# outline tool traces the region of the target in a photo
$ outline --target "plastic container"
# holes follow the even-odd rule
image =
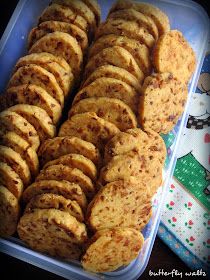
[[[174,129],[173,134],[175,135],[167,166],[164,171],[164,185],[159,190],[154,199],[153,212],[152,218],[143,231],[145,239],[145,243],[141,252],[137,258],[128,266],[111,273],[101,274],[92,274],[87,272],[82,269],[79,263],[75,262],[67,263],[36,252],[28,248],[17,238],[0,239],[0,251],[49,271],[71,280],[96,279],[102,279],[109,280],[113,279],[124,280],[128,280],[137,279],[143,272],[147,265],[156,235],[160,219],[161,206],[164,198],[164,194],[166,190],[170,180],[176,160],[175,161],[176,150],[182,131],[187,119],[187,109],[191,95],[195,90],[199,76],[205,53],[209,36],[209,19],[205,11],[193,1],[187,0],[182,1],[180,0],[173,1],[169,0],[160,0],[158,1],[146,1],[160,7],[169,17],[172,29],[177,29],[183,32],[184,35],[195,51],[197,58],[197,67],[189,88],[189,96],[185,111],[182,118]],[[50,0],[20,0],[0,42],[0,92],[3,92],[8,80],[13,67],[18,58],[26,53],[26,45],[28,32],[37,23],[37,19],[41,12],[48,4]],[[98,0],[102,10],[102,18],[105,19],[108,11],[115,0],[108,1]]]

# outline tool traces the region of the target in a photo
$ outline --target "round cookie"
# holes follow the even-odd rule
[[[65,165],[71,168],[76,168],[80,170],[87,176],[94,181],[97,179],[97,169],[95,165],[91,160],[84,156],[80,154],[76,154],[70,153],[72,154],[68,154],[61,156],[58,158],[54,160],[48,162],[44,165],[43,169],[47,168],[49,166],[60,164]]]
[[[90,9],[91,9],[95,16],[96,21],[96,25],[98,26],[100,22],[101,14],[101,10],[99,5],[97,1],[98,0],[82,0],[82,2],[84,2],[89,8]]]
[[[114,78],[100,77],[102,78],[98,78],[88,85],[82,88],[76,95],[74,99],[72,104],[74,105],[81,100],[85,99],[86,98],[94,98],[103,97],[112,98],[116,98],[122,101],[130,107],[133,111],[135,113],[137,112],[138,96],[138,92],[132,87],[126,83],[120,80]]]
[[[52,121],[46,112],[46,111],[37,106],[25,104],[19,104],[11,107],[6,110],[13,112],[14,112],[20,115],[24,118],[30,123],[34,126],[40,138],[41,142],[45,140],[45,139],[52,138],[55,136],[56,132],[56,128],[53,124]]]
[[[26,162],[22,158],[19,153],[16,152],[12,149],[8,147],[1,145],[0,146],[0,161],[5,163],[11,167],[19,176],[20,178],[23,182],[24,186],[26,186],[30,183],[31,179],[31,174],[28,166]]]
[[[23,183],[18,174],[7,164],[3,162],[0,162],[0,184],[4,186],[18,199],[21,197],[23,191],[24,185],[23,187]]]
[[[144,75],[141,69],[140,69],[132,55],[125,49],[121,47],[117,46],[106,48],[105,48],[93,57],[90,59],[85,68],[84,79],[84,80],[97,68],[101,66],[109,64],[112,65],[122,68],[129,72],[133,75],[138,79],[140,85],[144,78]]]
[[[67,181],[46,180],[42,180],[40,181],[34,182],[34,183],[27,187],[23,193],[23,194],[22,198],[25,203],[28,203],[32,198],[45,193],[48,193],[61,195],[67,199],[70,199],[77,202],[83,210],[87,207],[87,200],[85,195],[83,191],[79,185],[74,183],[71,183]]]
[[[90,160],[97,165],[99,165],[101,161],[101,157],[99,152],[97,148],[91,143],[83,140],[77,137],[65,136],[67,137],[54,137],[56,138],[46,140],[40,147],[38,154],[41,166],[52,160],[57,159],[62,156],[65,155],[73,153],[80,154],[86,157]]]
[[[84,82],[81,87],[85,87],[95,81],[96,79],[101,78],[112,78],[117,79],[121,81],[126,83],[132,87],[138,92],[140,92],[140,84],[137,78],[132,74],[123,68],[112,65],[104,65],[95,69],[95,70]]]
[[[131,53],[131,54],[137,63],[139,67],[144,73],[145,75],[149,75],[151,73],[152,65],[151,65],[149,49],[145,46],[147,45],[142,44],[136,40],[128,38],[128,37],[116,35],[114,34],[108,34],[110,35],[105,35],[97,39],[92,46],[89,51],[89,58],[91,58],[102,50],[108,47],[118,46],[122,47]]]
[[[77,77],[81,70],[82,65],[83,61],[83,56],[81,48],[78,43],[74,37],[66,33],[58,31],[50,33],[49,33],[44,36],[37,41],[31,48],[29,51],[30,54],[33,53],[48,52],[56,56],[60,56],[66,60],[69,64],[71,67],[74,76]]]
[[[122,101],[114,98],[102,97],[94,97],[90,98],[87,98],[80,101],[73,106],[70,110],[68,114],[69,119],[70,118],[75,115],[87,112],[94,112],[100,117],[114,124],[118,127],[119,130],[124,131],[128,129],[137,127],[137,122],[136,117],[132,110]]]
[[[53,74],[46,70],[42,67],[34,64],[30,64],[19,68],[18,69],[13,75],[10,80],[8,84],[8,88],[25,84],[30,85],[28,84],[33,84],[41,87],[45,90],[62,106],[63,106],[64,102],[64,94],[57,82]]]
[[[134,229],[126,228],[116,228],[114,229],[102,230],[98,232],[94,235],[90,241],[90,244],[82,258],[81,262],[84,269],[93,272],[106,272],[113,271],[122,266],[127,265],[133,260],[137,257],[143,245],[144,241],[143,235],[138,231]]]
[[[16,230],[19,217],[20,213],[20,210],[17,198],[6,188],[2,185],[0,185],[0,222],[1,220],[0,227],[0,236],[4,237],[8,237],[14,234]]]
[[[74,77],[72,73],[70,68],[69,67],[69,71],[66,71],[60,64],[56,62],[56,56],[54,59],[54,55],[46,53],[47,52],[42,52],[40,53],[35,53],[21,57],[18,61],[15,66],[15,70],[16,72],[19,67],[25,66],[29,64],[33,64],[41,66],[49,72],[53,74],[57,81],[65,96],[65,97],[68,96],[70,91],[72,90],[74,82]]]
[[[75,25],[82,29],[85,32],[87,32],[88,26],[88,24],[86,20],[81,16],[77,14],[71,9],[68,7],[67,7],[53,3],[53,4],[50,5],[44,10],[39,19],[39,23],[41,23],[47,21],[58,21],[70,23]]]
[[[95,190],[94,186],[90,178],[85,175],[82,171],[76,168],[72,168],[61,164],[59,164],[55,165],[49,166],[42,170],[36,178],[36,181],[46,180],[69,181],[70,183],[74,183],[79,185],[82,189],[87,197],[90,198],[94,195],[95,191]]]
[[[46,21],[39,24],[38,27],[33,28],[30,32],[28,38],[28,49],[30,49],[34,43],[42,37],[49,33],[51,33],[57,31],[63,32],[67,33],[75,38],[83,51],[87,50],[88,44],[88,38],[85,32],[80,28],[74,24],[69,23],[65,22],[57,21],[53,20],[55,21]]]
[[[59,131],[59,136],[71,136],[78,137],[95,145],[99,150],[103,149],[104,145],[117,133],[119,132],[119,129],[113,124],[97,116],[95,113],[91,112],[86,112],[88,113],[84,113],[75,115],[70,119],[65,122],[64,122]]]
[[[18,224],[17,232],[21,240],[22,240],[33,249],[56,257],[60,257],[68,260],[75,259],[79,259],[81,252],[81,247],[86,240],[87,236],[86,228],[84,224],[79,222],[75,217],[66,212],[55,209],[36,209],[31,213],[27,213],[22,216]]]
[[[176,30],[171,30],[165,34],[160,37],[155,46],[153,54],[153,60],[154,66],[157,71],[161,73],[168,72],[172,73],[174,77],[175,77],[181,81],[188,83],[192,75],[195,70],[196,64],[196,59],[195,54],[193,50],[180,31]]]
[[[186,84],[180,81],[176,78],[170,73],[163,73],[161,74],[154,74],[150,77],[146,78],[143,85],[139,103],[139,121],[141,125],[144,129],[151,129],[159,133],[167,134],[174,127],[184,110],[184,106],[187,100],[188,90]]]
[[[19,153],[22,158],[27,164],[30,170],[32,176],[34,177],[38,174],[39,168],[39,164],[38,157],[36,151],[32,148],[31,147],[29,143],[20,136],[14,132],[7,132],[7,133],[0,137],[0,144],[8,147],[12,149],[16,152]]]
[[[40,140],[36,130],[35,129],[27,120],[18,114],[14,112],[6,110],[0,113],[0,137],[9,131],[13,131],[27,141],[35,151],[37,150],[40,144]]]
[[[129,38],[134,39],[145,45],[150,49],[152,49],[155,43],[155,40],[153,36],[143,27],[139,27],[138,23],[134,21],[130,21],[123,19],[108,19],[108,20],[100,25],[96,32],[96,39],[102,36],[110,34],[113,34],[121,36],[125,36]]]
[[[45,90],[43,88],[33,84],[27,84],[29,85],[24,84],[24,85],[17,86],[8,88],[5,95],[6,100],[7,104],[7,108],[17,104],[25,104],[34,105],[41,108],[46,111],[49,116],[52,120],[55,125],[58,123],[61,117],[62,109],[61,110],[61,105]]]
[[[128,180],[122,181],[117,181],[109,183],[102,188],[95,196],[93,200],[89,206],[87,211],[88,215],[86,219],[90,227],[94,231],[98,231],[104,229],[120,227],[125,227],[134,228],[138,230],[142,230],[145,225],[145,221],[149,215],[152,208],[151,199],[150,193],[146,186],[141,184],[138,180],[132,179],[134,180]]]
[[[71,215],[76,218],[79,222],[83,222],[84,220],[84,216],[81,208],[77,202],[69,199],[67,199],[61,195],[47,193],[43,193],[45,194],[38,195],[32,198],[26,206],[24,213],[31,213],[36,209],[55,209],[69,213]]]

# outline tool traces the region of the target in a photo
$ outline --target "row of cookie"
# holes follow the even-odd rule
[[[1,196],[1,213],[5,213],[1,225],[1,235],[10,235],[14,233],[16,228],[19,210],[15,210],[13,214],[4,210],[10,208],[11,196],[17,206],[23,190],[39,172],[39,164],[36,152],[40,145],[45,139],[54,137],[56,132],[56,126],[59,122],[64,104],[64,100],[67,99],[73,88],[74,83],[81,71],[83,56],[81,48],[85,51],[88,45],[87,35],[91,32],[91,24],[79,14],[83,13],[77,7],[77,1],[70,1],[76,5],[74,9],[69,7],[67,1],[61,1],[57,6],[64,13],[70,15],[65,18],[65,22],[57,20],[63,20],[55,13],[46,11],[52,10],[50,6],[46,8],[39,20],[42,26],[33,28],[29,36],[29,40],[30,54],[20,59],[15,66],[14,73],[10,79],[6,93],[2,98],[2,109],[8,108],[0,114],[0,118],[1,128],[0,132],[1,142],[0,156],[1,166],[1,184],[7,188],[7,194]],[[90,0],[90,9],[81,1],[80,5],[92,14],[91,9],[95,10],[96,17],[94,16],[93,22],[100,20],[100,11],[97,4],[94,0]],[[85,31],[79,28],[74,22],[77,17],[81,19],[86,25]],[[46,13],[51,17],[52,21],[47,21]]]

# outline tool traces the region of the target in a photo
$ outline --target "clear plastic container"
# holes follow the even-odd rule
[[[189,96],[185,111],[182,118],[173,131],[174,139],[164,172],[164,184],[159,190],[154,199],[152,218],[143,231],[145,242],[142,250],[138,257],[129,265],[111,273],[101,274],[94,274],[84,271],[78,262],[64,262],[60,260],[43,255],[28,248],[17,238],[0,239],[0,251],[49,271],[71,280],[96,279],[102,279],[109,280],[113,279],[124,280],[130,280],[137,279],[143,272],[147,265],[159,225],[162,202],[174,168],[176,160],[176,150],[182,131],[187,119],[187,108],[189,104],[191,95],[195,90],[208,42],[210,25],[208,16],[201,6],[190,0],[168,0],[150,1],[143,0],[157,6],[163,10],[169,17],[172,29],[177,29],[182,31],[185,37],[191,45],[196,54],[197,60],[197,68],[189,86]],[[26,53],[27,36],[31,28],[37,23],[37,19],[41,12],[48,4],[50,0],[20,0],[0,42],[0,92],[2,93],[7,83],[13,67],[18,58]],[[104,0],[98,0],[102,10],[102,18],[104,20],[114,0],[102,1]]]

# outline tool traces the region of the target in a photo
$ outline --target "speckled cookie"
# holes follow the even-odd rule
[[[32,198],[26,206],[24,213],[31,213],[36,209],[55,209],[69,213],[71,215],[76,218],[79,222],[83,222],[84,220],[84,216],[81,208],[77,202],[69,199],[67,199],[61,195],[49,193],[43,193],[45,194],[38,195]]]
[[[110,122],[111,123],[115,124],[118,129],[122,131],[133,128],[137,127],[137,122],[136,117],[132,110],[122,101],[118,99],[105,97],[94,97],[90,98],[87,98],[80,101],[73,106],[70,110],[68,115],[70,119],[73,115],[89,112],[95,112],[97,115],[99,117]]]
[[[55,61],[57,60],[55,56],[51,54],[49,54],[45,52],[40,52],[42,53],[34,53],[20,58],[15,66],[15,70],[16,72],[19,67],[25,66],[29,64],[35,64],[40,66],[47,70],[49,72],[53,74],[61,89],[62,89],[65,96],[68,96],[70,91],[73,89],[74,81],[74,77],[72,73],[70,67],[68,72],[57,62]]]
[[[128,38],[128,37],[116,35],[114,34],[108,34],[110,35],[105,35],[97,39],[92,46],[89,51],[89,58],[90,58],[98,53],[105,48],[109,47],[118,46],[122,47],[131,53],[131,54],[137,63],[139,67],[144,73],[145,75],[149,75],[151,73],[152,65],[151,65],[149,49],[145,46],[147,45],[142,44],[136,40]]]
[[[31,213],[27,213],[22,216],[18,224],[17,232],[21,240],[22,240],[33,249],[56,257],[60,257],[68,260],[75,259],[79,259],[81,252],[81,247],[86,240],[87,236],[86,228],[84,224],[79,222],[75,217],[66,212],[55,209],[36,209]]]
[[[33,45],[29,51],[30,54],[33,53],[48,52],[56,56],[60,56],[66,60],[69,64],[75,77],[80,73],[83,61],[83,56],[81,48],[78,43],[76,39],[72,36],[66,33],[58,31],[47,34],[41,38]]]
[[[89,113],[84,113],[75,115],[70,119],[63,123],[61,127],[59,132],[59,136],[71,136],[78,137],[95,145],[99,150],[103,149],[104,145],[117,133],[119,132],[119,129],[113,124],[99,117],[94,113],[92,112],[87,112]]]
[[[45,90],[43,88],[33,84],[24,85],[26,84],[18,86],[8,88],[5,95],[7,104],[7,108],[17,104],[25,104],[34,105],[39,107],[46,111],[49,116],[52,120],[55,125],[58,123],[61,117],[62,109],[61,110],[61,105]]]
[[[73,105],[74,105],[81,100],[85,99],[86,98],[94,98],[103,97],[112,98],[116,98],[122,101],[130,107],[135,113],[137,112],[138,96],[138,92],[132,87],[126,83],[120,80],[113,78],[102,77],[95,80],[91,83],[85,87],[82,88],[76,95],[73,101]]]
[[[72,168],[68,166],[60,164],[55,165],[49,166],[42,170],[36,178],[36,181],[46,180],[69,181],[70,183],[74,183],[79,185],[84,192],[85,194],[88,198],[92,198],[95,192],[95,189],[93,184],[90,178],[85,175],[82,171],[76,168]]]
[[[3,162],[0,162],[0,184],[7,188],[18,200],[21,196],[23,191],[23,183],[18,174],[7,164]]]
[[[139,108],[139,121],[141,125],[144,129],[151,129],[159,133],[167,134],[174,127],[181,115],[184,109],[185,104],[187,99],[188,91],[186,84],[180,81],[176,78],[170,73],[164,73],[162,74],[154,74],[150,77],[146,78],[143,85],[140,97]]]
[[[192,75],[195,70],[196,64],[196,59],[195,54],[193,50],[180,31],[176,30],[171,30],[165,34],[160,37],[154,49],[153,56],[153,61],[155,69],[160,73],[169,72],[171,73],[180,80],[187,83],[190,79]]]
[[[77,184],[71,183],[67,181],[46,180],[42,180],[34,183],[27,187],[24,192],[22,198],[25,203],[28,203],[32,198],[45,193],[48,193],[61,195],[67,199],[75,200],[80,206],[84,210],[87,206],[87,202],[86,197],[80,186]]]
[[[89,77],[90,74],[99,67],[105,65],[113,65],[122,68],[126,70],[136,77],[139,81],[139,86],[144,79],[144,75],[141,69],[140,69],[132,55],[125,49],[121,47],[117,46],[115,46],[113,47],[106,48],[101,51],[90,59],[86,66],[84,76],[84,80]]]
[[[37,154],[33,148],[31,148],[30,144],[20,136],[14,132],[8,132],[6,133],[0,137],[0,144],[8,147],[12,149],[16,152],[19,153],[22,158],[23,159],[24,159],[28,166],[30,170],[32,176],[34,177],[38,174],[39,168],[39,163]]]
[[[151,198],[149,190],[137,180],[133,179],[124,181],[122,180],[109,183],[102,188],[95,196],[92,203],[88,207],[88,216],[86,219],[90,227],[93,231],[97,231],[103,229],[113,228],[121,226],[122,227],[127,227],[134,228],[138,230],[142,230],[145,225],[145,221],[151,210],[152,209]]]
[[[9,131],[13,131],[27,141],[35,151],[37,150],[40,144],[40,140],[36,130],[35,129],[27,120],[16,113],[11,111],[6,110],[0,113],[0,137]]]
[[[155,39],[154,38],[144,27],[140,27],[138,23],[134,21],[130,21],[123,19],[108,19],[108,20],[100,25],[96,32],[96,39],[102,36],[110,34],[113,34],[121,36],[125,36],[129,38],[134,39],[145,45],[150,49],[152,49],[155,43]]]
[[[54,160],[50,161],[45,164],[43,168],[45,169],[46,168],[53,165],[60,164],[65,165],[71,168],[76,168],[82,171],[83,173],[94,181],[96,180],[97,176],[97,169],[95,165],[91,160],[84,156],[80,154],[76,154],[73,153],[69,154],[68,154],[61,156],[58,158]]]
[[[30,64],[19,68],[18,69],[13,75],[10,80],[8,84],[8,88],[25,84],[30,85],[28,84],[33,84],[41,87],[49,93],[52,97],[56,99],[61,106],[63,106],[64,102],[64,94],[62,90],[58,84],[53,74],[46,70],[42,67],[34,64]]]
[[[0,185],[0,222],[1,220],[0,227],[0,236],[5,237],[11,236],[15,233],[19,217],[20,211],[20,210],[17,198],[6,188],[2,185]]]
[[[73,153],[80,154],[86,157],[92,161],[97,165],[99,165],[101,161],[101,157],[99,152],[97,148],[91,143],[83,140],[77,137],[65,136],[67,137],[54,137],[56,138],[46,140],[40,147],[38,154],[41,166],[52,160],[57,159],[62,156],[65,155]]]
[[[38,27],[33,28],[30,32],[28,38],[28,49],[30,49],[35,42],[45,35],[52,32],[59,31],[67,33],[74,37],[77,41],[83,51],[87,50],[88,44],[88,38],[85,32],[80,28],[74,24],[53,20],[55,21],[46,21],[39,24]]]
[[[37,106],[25,104],[19,104],[11,107],[6,110],[13,112],[14,112],[20,115],[24,118],[31,124],[34,126],[40,138],[41,143],[42,142],[46,139],[55,137],[56,132],[56,128],[53,124],[52,121],[46,112],[46,111]]]
[[[99,5],[97,1],[98,0],[82,0],[82,2],[84,2],[89,8],[90,9],[91,9],[95,16],[96,21],[96,25],[98,26],[100,22],[101,14],[101,10]]]
[[[93,272],[106,272],[113,271],[122,266],[127,265],[133,260],[137,257],[143,245],[144,241],[143,235],[138,231],[134,229],[126,228],[116,228],[114,229],[110,229],[98,231],[91,239],[90,244],[82,258],[81,262],[84,269]]]

